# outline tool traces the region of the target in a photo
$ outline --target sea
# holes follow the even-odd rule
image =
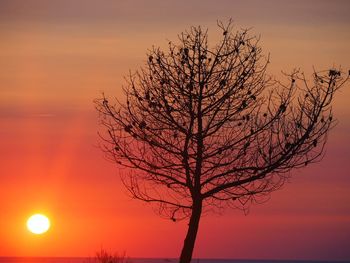
[[[108,263],[106,262],[100,262],[95,259],[91,258],[83,258],[73,257],[75,258],[67,257],[0,257],[0,263]],[[303,260],[262,260],[228,259],[194,259],[190,262],[195,263],[350,263],[350,261],[325,261]],[[117,262],[111,262],[114,263],[177,263],[179,259],[165,258],[131,258],[127,261]]]

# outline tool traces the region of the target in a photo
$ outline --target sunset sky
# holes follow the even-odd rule
[[[282,71],[289,72],[298,67],[310,76],[313,69],[320,70],[341,66],[346,73],[350,68],[350,1],[344,0],[327,1],[231,0],[143,0],[56,0],[0,0],[0,256],[92,256],[102,247],[112,251],[125,251],[132,257],[178,257],[187,228],[186,221],[177,223],[160,218],[149,205],[130,199],[119,179],[118,170],[113,163],[107,161],[98,146],[98,117],[92,101],[104,92],[107,96],[121,98],[125,74],[145,64],[147,50],[155,46],[165,47],[169,40],[176,40],[178,34],[192,26],[200,25],[209,28],[209,41],[215,45],[217,38],[216,20],[228,21],[232,17],[237,28],[251,28],[252,34],[260,35],[262,49],[272,58],[268,72],[283,81]],[[350,105],[350,87],[349,83],[336,94],[334,112],[339,124],[330,132],[325,158],[320,163],[294,172],[292,179],[265,204],[252,206],[247,217],[241,211],[227,210],[221,215],[208,215],[202,218],[194,257],[226,258],[305,259],[335,259],[350,260]],[[25,225],[28,217],[35,212],[42,212],[51,218],[52,227],[46,234],[38,236],[28,232]]]

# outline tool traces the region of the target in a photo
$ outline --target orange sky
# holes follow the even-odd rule
[[[148,205],[129,199],[119,180],[118,171],[113,164],[106,161],[98,147],[97,118],[92,101],[103,91],[112,96],[120,96],[124,74],[144,64],[146,51],[154,45],[165,46],[168,40],[175,40],[177,35],[192,25],[209,26],[209,35],[215,43],[216,20],[233,18],[237,27],[252,27],[253,34],[261,34],[261,46],[271,57],[270,72],[281,78],[281,70],[288,72],[299,67],[309,74],[314,68],[323,69],[341,65],[346,73],[350,67],[350,1],[345,1],[232,1],[227,0],[215,1],[153,1],[91,1],[0,0],[0,224],[0,256],[92,256],[101,246],[116,251],[125,251],[132,257],[178,257],[186,230],[186,222],[175,223],[159,218]],[[252,207],[249,215],[245,216],[239,211],[228,210],[221,216],[213,215],[202,218],[194,257],[251,258],[350,259],[350,252],[346,246],[350,241],[350,106],[350,86],[346,85],[336,96],[334,111],[339,123],[331,132],[324,161],[298,172],[283,189],[274,193],[269,203]],[[25,229],[26,218],[37,210],[46,213],[52,219],[52,228],[44,236],[34,236]]]

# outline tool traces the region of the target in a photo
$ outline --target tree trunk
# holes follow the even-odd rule
[[[195,242],[197,234],[202,211],[202,201],[195,201],[193,205],[192,214],[189,223],[189,225],[187,233],[182,250],[179,263],[190,263],[192,258],[192,254],[194,249]]]

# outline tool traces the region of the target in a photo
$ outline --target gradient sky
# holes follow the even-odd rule
[[[271,61],[269,72],[282,79],[281,70],[287,72],[299,67],[309,75],[314,67],[319,70],[341,65],[346,73],[350,67],[350,1],[278,1],[180,0],[175,1],[69,0],[50,1],[42,0],[0,0],[0,256],[91,256],[102,247],[115,251],[126,251],[131,257],[178,257],[187,228],[186,222],[175,223],[159,218],[149,206],[129,198],[119,180],[118,171],[113,164],[106,161],[98,147],[98,121],[93,102],[104,91],[107,95],[120,97],[124,75],[144,64],[146,51],[153,46],[165,46],[168,40],[175,40],[178,34],[193,24],[208,27],[213,44],[216,37],[216,19],[227,21],[231,16],[238,28],[252,28],[252,33],[261,35],[261,44],[266,54],[270,53]],[[227,210],[221,215],[209,215],[202,218],[194,256],[224,258],[314,259],[350,259],[350,142],[350,84],[341,89],[335,99],[334,112],[339,122],[330,134],[325,157],[322,162],[295,172],[289,184],[272,194],[270,202],[252,207],[248,216],[244,216],[241,211]],[[49,232],[41,236],[35,236],[27,232],[25,225],[26,219],[37,210],[49,215],[53,225]]]

